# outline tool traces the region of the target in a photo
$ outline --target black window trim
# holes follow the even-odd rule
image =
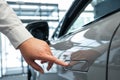
[[[75,0],[69,9],[64,17],[62,22],[59,24],[57,28],[61,29],[60,30],[58,34],[57,33],[56,29],[55,32],[54,32],[52,37],[54,40],[54,37],[57,37],[58,38],[62,36],[66,33],[70,26],[76,19],[78,16],[85,8],[92,0]]]

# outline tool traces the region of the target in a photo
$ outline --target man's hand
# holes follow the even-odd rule
[[[40,71],[42,73],[44,73],[44,71],[41,66],[40,66],[34,61],[37,60],[41,60],[41,64],[42,63],[48,62],[47,70],[48,70],[52,67],[53,63],[55,63],[62,66],[67,66],[68,64],[60,60],[53,56],[49,47],[47,43],[44,41],[34,38],[31,38],[29,39],[24,42],[18,47],[20,50],[22,54],[22,55],[28,64],[32,66],[35,70]]]

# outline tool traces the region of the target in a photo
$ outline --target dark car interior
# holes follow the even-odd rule
[[[49,27],[47,22],[43,21],[41,21],[37,22],[39,21],[35,22],[37,21],[30,23],[26,26],[27,29],[35,38],[40,39],[45,41],[49,44],[48,38],[49,36]]]

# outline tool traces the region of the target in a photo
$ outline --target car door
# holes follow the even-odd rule
[[[111,40],[111,44],[110,44],[108,57],[107,62],[107,71],[106,72],[107,76],[107,80],[119,80],[120,78],[119,73],[120,75],[120,35],[119,37],[120,34],[120,20],[117,21],[119,22],[116,26],[116,29],[113,35],[111,36],[113,36]]]
[[[120,19],[119,14],[120,16],[120,12],[118,9],[117,11],[113,11],[113,12],[102,17],[88,24],[83,26],[77,30],[72,31],[76,26],[80,26],[75,24],[77,23],[75,21],[72,26],[71,26],[66,34],[57,40],[55,41],[51,41],[51,46],[53,50],[52,51],[57,51],[58,56],[56,56],[60,59],[64,60],[69,63],[69,66],[65,67],[58,66],[57,71],[58,69],[58,75],[66,80],[107,80],[107,70],[111,70],[106,66],[108,66],[107,59],[108,61],[109,48],[112,36],[117,27],[119,23]],[[117,38],[119,34],[120,36],[119,32],[115,38],[115,41]],[[112,73],[112,72],[108,74],[111,75]],[[52,52],[54,53],[56,52]],[[111,77],[110,75],[109,77]]]
[[[55,71],[55,73],[58,73],[58,80],[102,80],[107,80],[108,76],[112,74],[112,73],[107,74],[108,66],[108,60],[109,48],[111,40],[111,38],[118,24],[119,24],[120,18],[119,16],[120,14],[119,10],[114,11],[114,10],[103,13],[101,12],[101,5],[102,4],[105,3],[104,0],[99,0],[98,3],[100,3],[100,5],[95,5],[97,0],[93,0],[90,4],[88,1],[90,0],[75,0],[76,2],[72,8],[68,11],[68,13],[61,24],[59,25],[54,34],[52,38],[52,40],[50,40],[50,47],[53,54],[55,56],[60,59],[64,60],[69,63],[69,66],[65,67],[54,65],[52,69],[50,69]],[[98,9],[96,9],[100,6],[100,11],[101,13],[98,15]],[[78,2],[79,6],[78,9],[76,4],[77,4]],[[80,3],[82,7],[80,8]],[[107,7],[106,9],[110,8],[106,6]],[[84,5],[81,4],[84,3]],[[89,3],[89,5],[86,4]],[[69,11],[72,10],[72,12]],[[46,72],[48,72],[47,69]]]

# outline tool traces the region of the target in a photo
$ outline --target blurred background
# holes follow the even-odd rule
[[[60,21],[63,17],[70,6],[72,4],[73,0],[6,0],[10,6],[14,10],[25,26],[29,23],[35,21],[43,20],[48,22],[49,28],[50,29],[49,34],[51,38],[51,36]],[[1,33],[0,34],[0,65],[0,78],[1,80],[6,80],[6,78],[4,79],[4,76],[8,76],[7,80],[13,80],[14,77],[15,79],[14,75],[18,75],[24,74],[25,76],[23,77],[26,77],[27,69],[27,65],[23,58],[22,57],[19,51],[19,50],[14,49],[14,48],[9,41],[8,38]],[[19,76],[18,76],[18,80],[22,80]],[[50,71],[53,73],[54,71],[55,70]],[[11,76],[12,78],[12,79],[10,78]],[[67,6],[66,4],[67,2]],[[15,80],[17,80],[16,78]]]
[[[58,25],[59,23],[62,19],[69,8],[74,0],[6,0],[10,6],[15,12],[23,23],[26,28],[26,25],[31,22],[43,20],[43,21],[47,21],[49,26],[49,39],[50,39],[54,31]],[[20,52],[19,51],[19,50],[14,49],[14,48],[10,42],[9,42],[8,38],[1,33],[0,34],[0,67],[0,80],[27,80],[27,65],[23,58],[22,57]],[[87,21],[92,19],[93,17],[93,10],[92,6],[89,6],[88,10],[82,15],[83,23]],[[46,71],[46,73],[52,73],[56,73],[56,68],[52,68],[49,72]],[[83,18],[86,16],[87,16],[87,18]],[[98,0],[98,2],[100,1],[102,0]],[[15,77],[17,74],[17,78]],[[54,67],[56,67],[55,65]],[[21,76],[22,74],[22,78]],[[7,79],[6,77],[7,75]]]

